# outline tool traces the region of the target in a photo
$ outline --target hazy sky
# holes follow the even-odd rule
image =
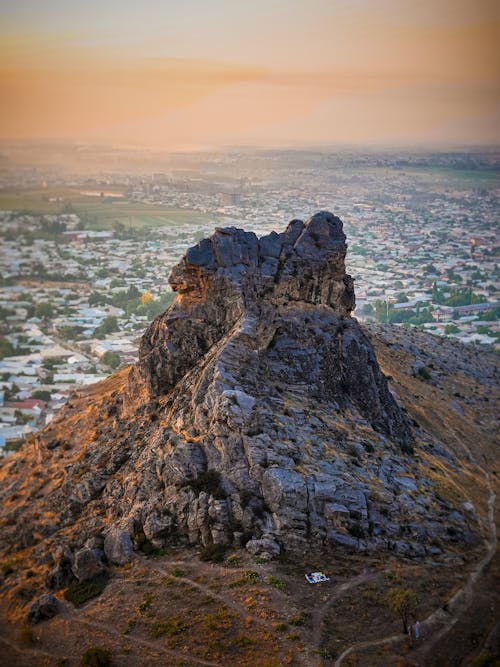
[[[152,145],[168,148],[239,143],[277,145],[326,142],[443,143],[465,144],[500,141],[500,2],[485,0],[207,0],[0,0],[0,138],[56,138]]]

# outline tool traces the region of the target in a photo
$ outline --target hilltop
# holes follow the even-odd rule
[[[339,655],[356,640],[355,630],[363,619],[363,639],[370,640],[391,627],[383,590],[394,583],[418,589],[422,618],[449,599],[476,567],[481,574],[496,550],[492,534],[496,465],[494,432],[498,364],[496,355],[399,327],[361,327],[351,313],[355,304],[353,281],[345,272],[346,241],[339,218],[322,211],[305,222],[294,219],[283,233],[260,237],[236,228],[223,228],[188,251],[168,278],[178,295],[170,308],[152,322],[141,340],[138,363],[73,396],[51,424],[1,467],[4,614],[11,630],[43,592],[55,591],[54,619],[38,624],[47,655],[71,655],[76,623],[103,623],[101,642],[110,644],[116,664],[156,664],[155,650],[162,651],[189,664],[259,664],[311,664]],[[101,597],[75,613],[58,592],[106,577],[115,574]],[[334,581],[319,590],[321,609],[302,575],[314,566],[334,573]],[[136,646],[126,642],[129,654],[117,656],[119,623],[130,622]],[[489,615],[479,614],[477,634],[484,641],[493,626]],[[41,650],[30,648],[32,664],[47,664]],[[334,602],[343,609],[344,624],[331,614]],[[3,642],[24,665],[11,637]],[[239,642],[222,641],[230,629]],[[346,600],[359,586],[363,597]],[[75,633],[87,642],[88,632],[82,628]],[[394,659],[403,650],[395,639]],[[460,596],[450,610],[460,612]],[[201,564],[207,561],[223,561],[221,566]]]

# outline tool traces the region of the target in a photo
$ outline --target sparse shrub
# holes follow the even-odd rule
[[[132,618],[128,621],[123,633],[125,635],[129,634],[134,628],[136,625],[136,619]]]
[[[202,473],[195,479],[186,482],[185,485],[193,489],[196,493],[205,492],[214,498],[220,500],[224,499],[228,496],[221,485],[221,477],[219,472],[215,470],[208,470]]]
[[[110,574],[107,572],[102,572],[92,579],[81,582],[76,582],[69,587],[64,593],[65,599],[69,601],[77,607],[81,606],[87,601],[100,595],[104,590],[110,578]]]
[[[286,584],[282,580],[277,577],[273,575],[269,575],[266,580],[268,584],[277,589],[277,590],[284,591],[286,590]]]
[[[138,608],[139,613],[143,613],[147,611],[150,607],[155,596],[151,593],[146,593],[141,603]]]
[[[410,589],[396,588],[392,588],[388,591],[387,596],[391,610],[398,614],[402,621],[404,634],[407,634],[409,620],[411,616],[416,608],[418,603],[417,596],[414,590]]]
[[[214,562],[219,563],[223,561],[226,549],[223,545],[210,544],[205,546],[200,553],[200,560],[207,562]]]
[[[185,572],[182,569],[178,568],[174,568],[171,572],[172,576],[180,578],[185,576]]]
[[[150,628],[149,633],[152,638],[169,637],[180,634],[188,630],[188,625],[178,616],[167,620],[155,622]]]
[[[295,626],[301,626],[304,624],[305,620],[304,616],[302,614],[298,614],[289,619],[289,624]]]
[[[428,367],[424,366],[418,369],[418,374],[419,378],[425,381],[429,380],[431,377],[431,373]]]
[[[211,631],[215,631],[226,630],[230,628],[231,624],[231,618],[228,609],[224,606],[220,606],[214,614],[210,614],[205,617],[204,621],[204,625],[207,630]]]
[[[326,660],[333,660],[334,656],[329,650],[325,648],[320,648],[317,652],[319,656]]]
[[[241,557],[236,554],[232,554],[226,558],[226,565],[229,567],[238,567],[241,563]]]
[[[253,582],[257,581],[259,577],[258,573],[254,571],[247,571],[244,576],[237,580],[229,584],[229,588],[235,588],[240,587]]]
[[[256,639],[241,634],[235,636],[230,645],[234,648],[242,648],[247,647],[253,645],[256,641]]]
[[[255,556],[254,560],[256,564],[264,565],[268,564],[268,559],[265,558],[260,556]]]
[[[59,658],[56,664],[56,667],[67,667],[69,661],[68,658],[64,657],[63,658]]]
[[[99,647],[91,647],[86,650],[82,657],[82,665],[89,667],[111,667],[111,653],[106,649]]]
[[[275,624],[274,628],[276,632],[282,632],[286,631],[288,627],[287,623],[283,622],[280,622]]]

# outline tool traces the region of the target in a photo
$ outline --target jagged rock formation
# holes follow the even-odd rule
[[[294,219],[283,233],[260,238],[236,228],[222,229],[190,250],[172,272],[169,282],[179,294],[171,307],[151,324],[141,340],[139,363],[73,399],[48,428],[34,439],[31,451],[9,464],[10,493],[25,494],[2,529],[2,537],[12,544],[32,547],[40,559],[52,548],[53,562],[47,581],[51,586],[66,585],[70,573],[84,580],[86,570],[99,571],[104,561],[122,563],[132,556],[132,541],[160,545],[173,541],[202,545],[244,545],[251,553],[274,557],[284,550],[302,549],[309,545],[341,544],[358,549],[393,549],[413,555],[437,554],[445,547],[435,539],[472,539],[473,516],[465,516],[452,535],[444,533],[443,523],[450,510],[412,454],[414,444],[424,445],[431,437],[414,428],[389,389],[370,342],[351,313],[354,306],[353,282],[344,269],[346,247],[341,220],[323,211],[304,223]],[[23,472],[43,466],[51,472],[38,499],[21,480]]]
[[[128,400],[134,406],[139,398],[155,398],[168,392],[197,365],[217,353],[213,365],[204,370],[205,384],[209,380],[207,372],[218,374],[215,394],[247,385],[241,371],[246,359],[252,366],[256,361],[254,385],[262,384],[258,366],[273,364],[276,378],[286,383],[305,385],[313,396],[340,406],[350,399],[374,427],[404,443],[410,440],[408,426],[395,402],[379,369],[372,348],[355,320],[349,317],[355,303],[352,278],[345,273],[346,242],[340,219],[327,212],[315,214],[306,224],[299,220],[293,220],[282,234],[273,233],[258,240],[254,233],[234,228],[220,229],[191,249],[173,270],[169,279],[171,286],[179,295],[172,307],[154,321],[143,336],[140,347],[140,361],[130,374]],[[255,406],[255,385],[246,398],[238,397],[252,410]],[[212,408],[200,394],[194,407],[199,414],[204,399],[207,413]]]

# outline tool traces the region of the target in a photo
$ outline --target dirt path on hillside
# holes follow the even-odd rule
[[[497,548],[497,532],[495,520],[495,509],[496,495],[491,484],[489,475],[485,470],[478,466],[478,470],[483,473],[489,493],[488,502],[488,525],[490,533],[490,539],[487,543],[487,552],[470,573],[464,586],[455,593],[445,606],[436,610],[420,623],[421,636],[425,638],[411,655],[416,661],[425,666],[427,658],[436,646],[452,629],[473,602],[475,593],[474,589],[485,569],[495,556]],[[377,640],[361,642],[350,647],[343,652],[334,663],[334,667],[339,667],[345,659],[354,652],[369,648],[401,643],[408,639],[402,634],[396,634]]]
[[[333,590],[332,594],[326,602],[314,611],[312,618],[313,631],[311,641],[313,651],[317,654],[320,648],[323,631],[323,626],[324,618],[335,601],[337,601],[341,595],[352,589],[365,583],[373,581],[384,574],[379,571],[364,571],[360,574],[350,579]]]

